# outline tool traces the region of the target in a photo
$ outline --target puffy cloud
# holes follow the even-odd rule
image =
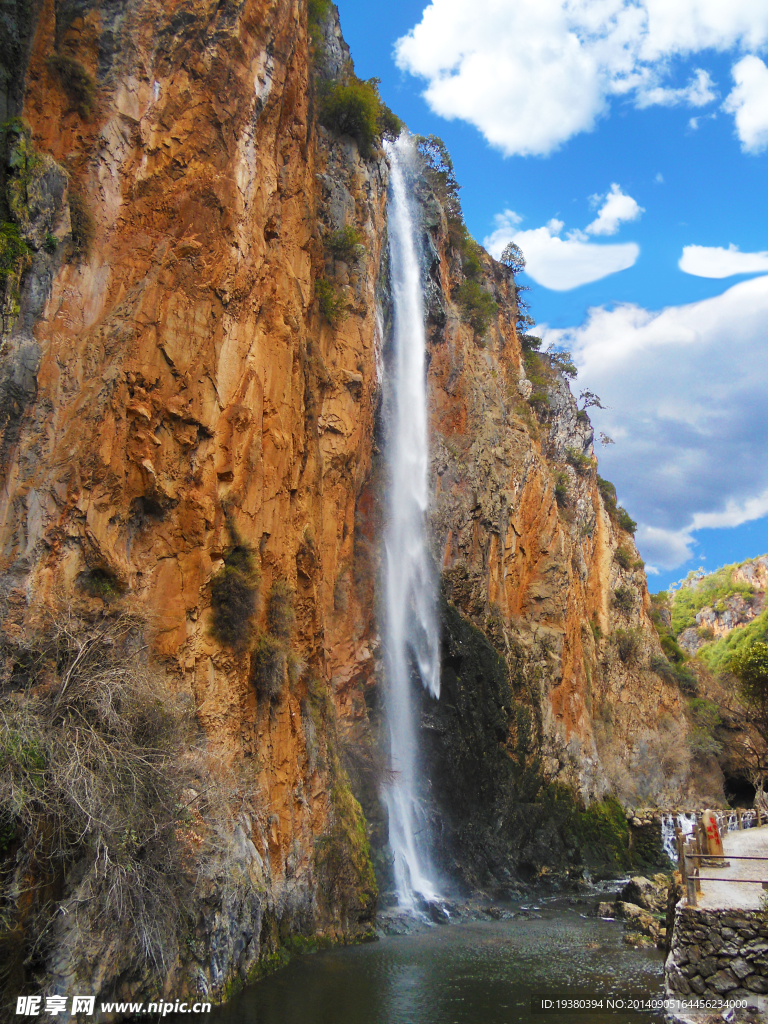
[[[737,284],[715,298],[654,312],[630,304],[590,310],[586,322],[578,328],[541,331],[545,340],[570,348],[580,369],[579,384],[596,392],[610,409],[589,411],[596,427],[617,440],[600,455],[601,474],[615,481],[620,499],[639,522],[638,539],[645,558],[657,567],[673,568],[691,557],[692,533],[699,529],[738,525],[768,514],[768,465],[764,452],[768,413],[764,398],[768,384],[768,363],[764,356],[765,321],[768,316],[768,275]]]
[[[687,105],[697,107],[704,106],[715,100],[717,96],[709,73],[702,69],[697,69],[695,76],[686,87],[676,89],[665,87],[648,88],[639,92],[636,104],[640,109],[654,105],[668,106]]]
[[[768,144],[768,68],[762,60],[753,55],[747,55],[734,66],[731,72],[736,85],[723,104],[723,109],[734,114],[735,120],[736,132],[744,152],[756,154],[764,150]]]
[[[640,252],[638,244],[633,243],[601,245],[589,242],[586,233],[578,230],[570,231],[564,240],[560,236],[565,224],[557,219],[550,220],[545,226],[533,229],[518,230],[522,219],[515,211],[506,210],[495,217],[496,229],[482,241],[486,249],[498,259],[508,241],[514,241],[522,250],[526,260],[526,271],[538,284],[553,290],[564,291],[595,281],[634,265]],[[632,219],[643,211],[632,198],[623,194],[618,185],[614,185],[605,200],[597,218],[586,230],[596,234],[610,234],[616,231],[621,220]]]
[[[619,185],[615,183],[611,185],[610,193],[603,197],[599,196],[593,197],[597,202],[604,201],[595,220],[584,229],[587,234],[598,235],[612,235],[617,232],[621,223],[637,219],[644,210],[633,198],[623,193]]]
[[[461,118],[477,126],[489,141],[507,154],[545,155],[579,132],[591,130],[616,96],[628,97],[638,106],[686,104],[700,107],[716,98],[708,71],[699,68],[688,85],[676,89],[668,81],[672,60],[705,50],[756,49],[768,42],[768,7],[763,0],[677,0],[672,4],[667,0],[497,0],[485,5],[479,18],[476,0],[433,0],[424,10],[421,21],[395,45],[398,66],[426,80],[425,98],[434,112],[449,119]]]
[[[742,253],[732,243],[728,249],[720,247],[710,247],[694,245],[685,246],[678,264],[679,268],[686,273],[697,276],[718,279],[745,273],[764,273],[768,271],[768,252]]]

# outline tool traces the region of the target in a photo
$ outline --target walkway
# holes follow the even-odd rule
[[[748,861],[731,860],[729,869],[710,866],[701,869],[701,891],[697,897],[697,906],[703,909],[760,909],[764,891],[758,883],[739,884],[738,878],[747,878],[768,880],[768,825],[724,834],[723,845],[726,860],[737,855],[766,857],[764,861]],[[707,878],[728,878],[728,881],[707,881]]]

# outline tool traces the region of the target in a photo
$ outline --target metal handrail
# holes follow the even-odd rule
[[[704,853],[708,839],[701,823],[697,823],[693,833],[683,836],[682,832],[677,831],[678,858],[681,869],[682,879],[686,889],[686,899],[689,906],[695,907],[697,903],[697,893],[701,892],[702,881],[760,884],[764,889],[768,889],[768,880],[741,878],[726,878],[701,874],[702,868],[713,868],[729,866],[725,863],[725,858],[736,860],[768,862],[768,857],[745,855],[715,854]]]
[[[734,884],[748,883],[755,884],[760,884],[768,888],[768,880],[741,878],[721,878],[709,876],[699,876],[701,881],[709,881],[730,882]]]
[[[727,854],[719,855],[693,853],[688,855],[700,859],[709,859],[722,860],[727,856],[729,860],[747,860],[768,861],[768,856],[764,857],[754,856],[748,856]]]

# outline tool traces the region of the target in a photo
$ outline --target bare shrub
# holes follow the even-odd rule
[[[685,791],[684,785],[690,771],[691,754],[683,729],[673,720],[661,723],[658,730],[642,733],[636,740],[628,763],[633,783],[633,796],[636,801],[652,801],[656,803],[677,802]]]
[[[636,592],[632,587],[626,586],[621,586],[614,591],[613,598],[614,605],[623,615],[629,615],[635,606],[636,600]]]
[[[83,65],[78,61],[65,54],[54,54],[48,58],[48,66],[58,79],[62,87],[73,106],[83,119],[89,119],[93,112],[95,104],[95,84],[91,75]]]
[[[252,656],[252,670],[251,677],[259,698],[271,701],[278,701],[284,689],[286,680],[288,654],[285,642],[265,632],[259,638]]]
[[[162,678],[148,668],[142,619],[125,611],[87,623],[67,609],[49,615],[20,637],[0,636],[0,814],[5,836],[0,852],[0,944],[6,947],[25,935],[24,955],[33,962],[51,939],[50,924],[56,912],[64,879],[75,880],[75,894],[70,903],[81,935],[112,933],[129,958],[143,960],[159,971],[174,960],[180,920],[185,911],[187,896],[180,867],[181,792],[187,778],[182,755],[188,720],[185,705],[167,691]],[[51,887],[59,893],[51,904]]]
[[[285,579],[277,579],[272,584],[267,599],[267,624],[269,632],[275,637],[286,640],[290,639],[295,628],[296,619],[295,612],[295,595]]]
[[[92,249],[96,230],[94,218],[83,195],[73,189],[69,190],[68,201],[70,215],[72,250],[72,257],[75,262],[79,263],[87,260]]]
[[[253,553],[244,544],[237,544],[227,556],[224,565],[211,581],[212,633],[215,639],[239,652],[245,651],[252,638],[252,620],[257,608],[259,577],[255,567]]]
[[[386,756],[370,735],[358,741],[345,741],[341,748],[341,763],[349,779],[354,792],[365,792],[378,793],[382,787],[393,785],[397,779],[397,772],[390,767]]]
[[[642,637],[639,629],[618,629],[613,634],[612,639],[618,654],[621,661],[628,664],[636,662],[640,654],[642,643]]]

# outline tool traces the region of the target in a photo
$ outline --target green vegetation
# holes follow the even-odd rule
[[[446,213],[448,224],[449,242],[461,257],[462,269],[465,279],[458,287],[455,297],[461,307],[463,319],[471,325],[475,333],[481,337],[486,333],[498,310],[498,306],[490,293],[484,289],[479,279],[482,273],[484,252],[468,230],[464,221],[458,194],[460,187],[456,180],[452,160],[445,144],[438,136],[417,137],[417,145],[425,163],[425,176]]]
[[[12,223],[5,223],[0,226],[0,280],[10,277],[18,278],[24,270],[28,268],[31,263],[32,251],[21,236],[18,227]]]
[[[68,199],[70,212],[71,232],[74,259],[78,262],[86,261],[89,257],[95,234],[95,222],[83,196],[78,191],[70,191]]]
[[[15,117],[2,125],[3,146],[7,168],[4,199],[13,220],[18,224],[23,226],[29,224],[29,207],[31,194],[34,190],[36,180],[43,170],[43,161],[34,144],[30,127],[21,119]]]
[[[566,460],[568,464],[575,468],[579,475],[588,475],[594,467],[594,463],[592,459],[583,452],[573,447],[566,448]]]
[[[569,494],[568,489],[569,479],[567,473],[561,472],[556,475],[555,482],[554,495],[557,504],[559,508],[564,508],[568,506],[569,502]]]
[[[636,592],[634,588],[629,586],[620,586],[614,591],[613,598],[614,606],[624,615],[629,615],[635,607],[636,599]]]
[[[304,667],[291,651],[290,642],[294,634],[296,622],[295,607],[295,595],[285,579],[278,578],[271,585],[266,602],[266,615],[267,631],[258,637],[251,659],[251,679],[260,699],[276,702],[281,697],[287,678],[294,687]]]
[[[356,229],[351,226],[346,226],[340,230],[332,232],[325,236],[323,243],[326,251],[336,259],[349,263],[357,262],[365,252],[365,248],[361,243],[361,239]]]
[[[526,263],[522,250],[513,242],[509,242],[504,249],[500,258],[500,262],[508,268],[515,275],[522,272],[525,269]]]
[[[629,839],[629,826],[623,808],[612,796],[602,801],[596,802],[580,813],[579,830],[586,857],[590,860],[613,862],[618,866],[627,867],[632,863]]]
[[[714,737],[714,731],[721,723],[721,718],[718,707],[714,702],[705,698],[694,697],[688,700],[688,707],[691,720],[691,728],[688,736],[688,740],[691,751],[696,755],[705,756],[714,756],[721,752],[722,746]]]
[[[454,228],[451,240],[453,245],[460,253],[462,261],[462,268],[464,275],[467,279],[476,279],[480,274],[483,268],[483,249],[472,236],[463,221]]]
[[[498,310],[498,306],[489,293],[483,289],[479,282],[473,279],[467,279],[461,283],[457,291],[457,298],[462,308],[463,317],[472,327],[476,334],[483,336],[487,331]]]
[[[278,701],[283,692],[287,675],[287,646],[283,640],[268,633],[262,633],[259,637],[252,655],[251,680],[260,699],[266,700],[271,702]]]
[[[348,315],[344,298],[337,290],[331,282],[324,278],[320,278],[316,281],[315,293],[318,300],[320,311],[325,320],[336,330]]]
[[[48,58],[48,66],[52,72],[58,79],[64,91],[75,109],[83,119],[88,119],[93,114],[95,103],[95,84],[91,75],[81,63],[65,55],[55,54]]]
[[[679,589],[672,593],[672,630],[677,636],[683,629],[696,626],[696,615],[702,608],[710,606],[724,611],[726,599],[736,594],[748,599],[752,597],[754,592],[752,587],[745,583],[736,582],[733,577],[737,564],[725,566],[713,573],[702,576],[694,571],[690,573]]]
[[[665,591],[651,595],[651,617],[659,636],[663,654],[652,657],[649,667],[668,682],[677,684],[683,694],[696,695],[698,691],[698,683],[695,675],[688,664],[689,656],[678,644],[670,626],[665,623],[669,613],[667,606],[669,596]]]
[[[631,553],[627,548],[619,547],[614,553],[614,559],[621,568],[626,571],[631,569],[634,563],[633,557]]]
[[[651,657],[650,669],[668,682],[676,684],[682,693],[689,696],[698,694],[698,682],[695,675],[683,660],[679,661],[670,660],[667,656],[657,656]],[[684,656],[682,651],[678,648],[679,653]]]
[[[618,654],[621,661],[628,664],[636,662],[639,656],[642,645],[642,633],[638,628],[631,629],[618,629],[612,634],[612,639]]]
[[[461,187],[456,180],[452,160],[445,144],[440,138],[434,135],[416,137],[416,145],[425,162],[425,176],[446,213],[449,223],[463,227],[463,217],[458,193]]]
[[[119,596],[124,590],[123,586],[113,573],[103,568],[96,568],[78,576],[78,584],[82,590],[92,596],[107,602]]]
[[[551,367],[567,378],[572,380],[576,378],[578,372],[577,368],[573,362],[571,353],[564,350],[562,351],[552,351],[547,353]]]
[[[47,233],[43,243],[43,249],[49,254],[54,254],[58,248],[58,240],[54,235]]]
[[[636,533],[637,525],[623,507],[617,505],[617,496],[615,486],[598,475],[597,478],[598,488],[607,512],[615,524],[621,529],[631,534]]]
[[[523,359],[526,376],[532,385],[532,390],[527,400],[529,404],[537,414],[542,415],[550,409],[549,388],[552,380],[551,371],[543,359],[533,350],[529,351],[523,350]]]
[[[748,709],[750,720],[755,726],[764,740],[768,740],[768,641],[753,641],[751,645],[740,650],[732,655],[729,665],[730,671],[738,678],[741,695]]]
[[[739,657],[755,643],[768,643],[768,609],[745,625],[733,630],[726,636],[701,648],[698,653],[698,657],[707,664],[712,671],[719,672],[729,669],[729,664],[734,657]]]
[[[337,763],[333,770],[335,781],[331,793],[332,812],[328,830],[315,844],[315,862],[322,891],[330,906],[339,908],[345,917],[352,910],[360,919],[372,922],[375,913],[378,895],[365,819],[360,805],[352,793],[346,771]]]
[[[344,80],[332,84],[322,92],[320,102],[320,120],[323,125],[340,135],[349,135],[357,141],[361,155],[369,156],[374,144],[379,138],[396,139],[402,130],[404,124],[381,100],[378,90],[379,80],[374,78],[367,81],[359,80],[350,69]]]
[[[294,632],[296,620],[295,609],[295,595],[285,579],[278,579],[273,582],[267,597],[267,623],[268,629],[274,636],[283,640],[290,639]]]
[[[308,27],[310,36],[314,44],[319,45],[321,38],[321,25],[331,11],[333,6],[331,0],[308,0]]]
[[[245,544],[237,543],[225,558],[223,568],[211,579],[211,633],[216,640],[240,653],[246,650],[252,639],[253,627],[252,621],[257,607],[259,575],[256,569],[253,552]]]

